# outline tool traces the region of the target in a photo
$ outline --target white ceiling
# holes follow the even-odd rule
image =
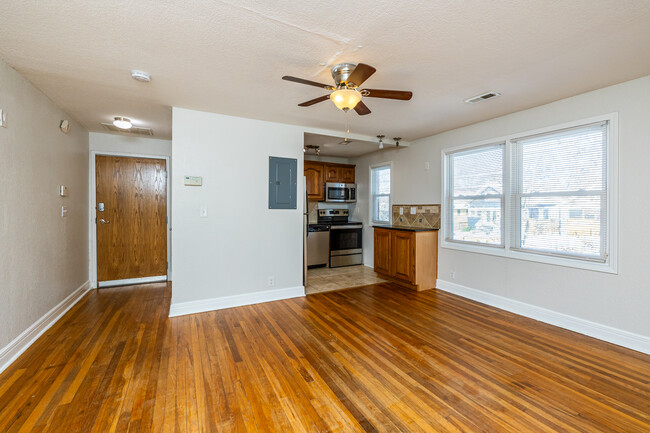
[[[171,137],[171,106],[181,107],[339,131],[343,131],[347,120],[353,133],[373,136],[380,133],[414,139],[650,74],[650,0],[524,0],[410,1],[364,0],[344,4],[331,0],[281,2],[268,0],[184,0],[115,0],[3,0],[0,17],[0,56],[91,131],[102,131],[100,124],[119,114],[132,118],[136,126],[152,127],[157,138]],[[366,98],[372,114],[363,117],[338,111],[329,100],[305,109],[296,104],[323,95],[323,90],[280,80],[286,74],[331,84],[328,67],[339,62],[367,62],[378,70],[366,83],[367,87],[414,91],[413,99],[407,102]],[[488,91],[498,91],[504,96],[476,105],[464,104],[463,99]],[[147,70],[154,78],[149,85],[130,79],[130,69]]]

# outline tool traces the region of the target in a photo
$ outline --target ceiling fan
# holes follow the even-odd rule
[[[401,100],[410,100],[413,94],[409,91],[386,90],[372,89],[360,89],[359,87],[371,76],[376,72],[375,68],[366,64],[341,63],[334,66],[331,71],[335,84],[334,86],[294,77],[290,76],[283,76],[282,79],[285,80],[317,87],[332,91],[332,93],[298,104],[299,106],[304,107],[310,106],[329,99],[340,109],[346,112],[352,108],[360,115],[366,115],[371,113],[370,109],[362,102],[362,97],[371,97]]]

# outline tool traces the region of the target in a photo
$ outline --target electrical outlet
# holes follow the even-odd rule
[[[64,206],[62,206],[61,209],[61,217],[67,217],[68,212],[68,207]]]
[[[456,272],[457,271],[454,270],[450,271],[450,278],[453,280],[457,279],[456,278]]]
[[[203,206],[201,206],[199,210],[199,216],[202,218],[207,218],[208,216],[208,214],[207,207]]]
[[[6,110],[4,110],[0,109],[0,127],[7,127],[6,118]]]
[[[404,211],[404,209],[405,208],[401,207],[399,209],[399,214],[402,215],[403,215]]]
[[[428,161],[426,162],[425,163],[425,170],[430,170],[430,162]]]
[[[268,279],[268,286],[273,286],[275,285],[275,281],[274,276],[269,276]]]

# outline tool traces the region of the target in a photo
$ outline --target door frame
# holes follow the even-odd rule
[[[171,270],[172,266],[171,259],[171,232],[172,228],[171,207],[171,175],[170,156],[160,155],[150,155],[108,151],[92,150],[89,155],[89,171],[90,175],[89,184],[89,235],[90,243],[89,247],[90,261],[90,267],[89,271],[90,281],[90,288],[98,288],[97,267],[97,243],[96,220],[97,216],[96,207],[96,156],[103,155],[133,158],[162,159],[166,160],[166,167],[167,179],[166,183],[167,243],[167,261],[168,265],[167,274],[167,280],[171,281],[172,277]],[[147,277],[136,281],[126,280],[121,280],[121,284],[132,284],[152,281],[144,281],[156,277]]]

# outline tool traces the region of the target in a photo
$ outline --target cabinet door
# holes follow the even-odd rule
[[[355,183],[355,167],[353,166],[344,166],[342,167],[341,168],[341,182],[346,183]]]
[[[390,260],[391,250],[391,231],[383,229],[375,228],[374,231],[374,266],[375,272],[386,274],[390,274],[391,272]]]
[[[391,246],[392,250],[391,265],[391,274],[395,277],[413,283],[415,278],[415,245],[413,232],[395,230],[391,234]]]
[[[326,182],[337,183],[341,182],[341,167],[337,165],[332,165],[328,164],[325,166],[326,178]]]
[[[325,200],[324,181],[324,165],[321,163],[309,161],[304,161],[304,173],[306,180],[307,195],[309,200]]]

